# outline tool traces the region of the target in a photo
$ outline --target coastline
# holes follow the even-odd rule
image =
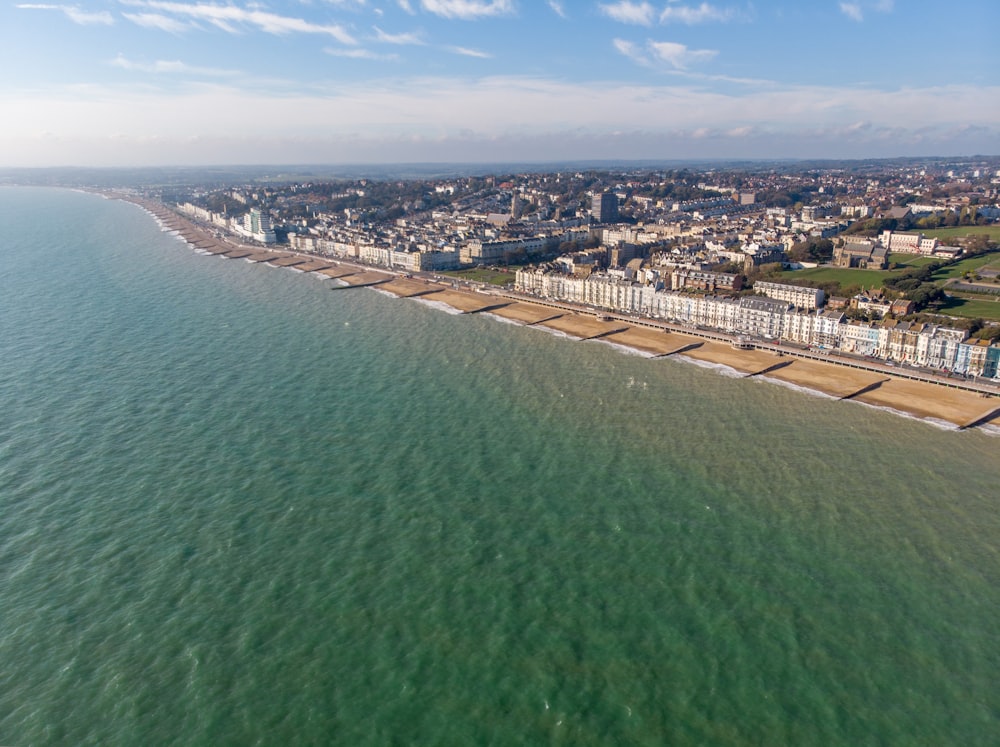
[[[950,429],[959,430],[975,427],[994,436],[1000,433],[1000,395],[932,378],[900,375],[883,365],[852,365],[774,346],[737,349],[721,334],[692,333],[669,325],[603,315],[562,304],[539,303],[518,294],[491,292],[426,277],[415,278],[350,261],[239,244],[180,215],[162,203],[117,192],[99,192],[103,196],[131,202],[150,214],[166,233],[171,231],[199,253],[257,262],[325,276],[337,282],[339,290],[369,286],[398,298],[412,298],[459,314],[486,313],[508,323],[537,327],[574,341],[595,340],[651,358],[676,357],[741,378],[754,378],[842,401],[852,401]]]

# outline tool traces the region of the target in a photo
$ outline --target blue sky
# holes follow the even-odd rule
[[[9,2],[0,9],[0,108],[0,166],[522,161],[581,159],[767,158],[846,158],[1000,153],[999,2],[995,0],[760,0],[745,2],[669,0],[303,0],[299,2],[216,2],[208,0],[82,0],[78,3]]]

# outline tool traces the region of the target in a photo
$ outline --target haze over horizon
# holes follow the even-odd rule
[[[8,115],[0,126],[0,167],[218,165],[281,163],[549,162],[575,160],[765,159],[841,159],[1000,154],[1000,87],[993,79],[997,56],[988,32],[1000,22],[1000,5],[988,0],[958,0],[948,4],[883,0],[822,0],[807,4],[770,0],[755,2],[489,0],[337,0],[281,3],[122,0],[72,4],[10,2],[0,13],[6,30],[0,104]]]

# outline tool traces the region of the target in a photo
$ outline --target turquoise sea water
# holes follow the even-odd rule
[[[837,403],[759,381],[731,379],[683,362],[629,356],[600,343],[578,343],[477,315],[456,315],[368,290],[331,291],[332,282],[290,271],[197,255],[134,206],[74,192],[7,188],[0,198],[0,745],[147,744],[992,745],[1000,732],[1000,439],[978,432],[952,432],[852,403]]]

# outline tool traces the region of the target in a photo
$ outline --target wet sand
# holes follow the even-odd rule
[[[438,293],[442,290],[441,286],[426,281],[403,278],[396,278],[388,282],[380,285],[378,289],[387,291],[398,297],[404,298],[424,295],[434,293]]]
[[[565,312],[545,306],[528,302],[517,301],[505,306],[489,312],[506,319],[527,325],[531,325],[563,315]]]
[[[374,271],[365,271],[339,277],[343,282],[350,286],[359,286],[385,282],[392,279],[394,276],[385,273]]]
[[[880,382],[888,380],[888,376],[838,365],[803,359],[792,359],[791,365],[763,374],[764,378],[772,378],[840,398],[850,397]]]
[[[681,334],[656,330],[645,327],[629,327],[628,329],[607,335],[603,340],[628,347],[657,356],[674,354],[702,341],[697,338]]]
[[[772,353],[759,350],[736,350],[728,344],[712,341],[705,341],[703,345],[684,352],[684,356],[697,360],[715,364],[725,365],[739,372],[750,375],[761,373],[772,367],[782,363],[784,359]]]
[[[315,272],[332,267],[332,263],[320,260],[309,260],[300,265],[296,265],[295,269],[304,272]]]
[[[580,339],[590,339],[626,329],[626,325],[619,322],[602,321],[590,315],[568,313],[561,316],[540,322],[537,326],[543,326]]]
[[[357,268],[350,268],[342,266],[335,266],[321,270],[318,273],[331,278],[338,279],[348,275],[357,274]]]
[[[962,390],[948,388],[929,383],[899,379],[891,379],[872,391],[858,395],[854,399],[871,405],[889,408],[921,418],[940,420],[960,426],[969,426],[988,416],[1000,406],[1000,399]]]
[[[470,292],[445,289],[431,296],[433,301],[443,303],[463,313],[475,313],[493,307],[499,303],[503,303],[503,299],[498,299],[492,296]]]
[[[289,267],[301,265],[307,262],[307,258],[302,256],[284,254],[286,255],[276,255],[274,259],[270,260],[270,263],[278,267]]]

